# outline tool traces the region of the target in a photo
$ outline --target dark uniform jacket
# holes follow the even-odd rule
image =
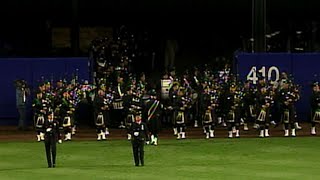
[[[49,120],[46,120],[44,126],[45,138],[54,137],[52,138],[57,138],[59,133],[59,122],[57,120],[53,120],[51,123]]]
[[[131,126],[130,131],[131,136],[132,134],[132,140],[135,141],[149,141],[149,139],[148,135],[149,131],[147,126],[146,123],[142,122],[140,124],[136,122],[134,122]]]
[[[312,113],[313,113],[318,110],[320,109],[320,92],[313,92],[312,96],[311,97],[311,105]]]

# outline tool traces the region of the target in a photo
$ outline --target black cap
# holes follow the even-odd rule
[[[138,110],[135,110],[134,113],[135,116],[141,116],[142,114],[142,112]]]
[[[318,81],[314,81],[312,84],[312,87],[318,86],[319,84],[319,82]]]
[[[148,94],[152,96],[156,96],[157,94],[155,89],[153,89],[149,91]]]

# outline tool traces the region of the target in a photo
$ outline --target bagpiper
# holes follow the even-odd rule
[[[244,121],[244,125],[243,129],[244,131],[248,131],[249,130],[248,125],[249,122],[255,122],[256,117],[257,117],[256,113],[257,109],[257,88],[254,88],[250,81],[246,81],[244,85],[244,91],[243,102],[242,113]]]
[[[133,122],[135,122],[135,112],[133,108],[131,107],[133,96],[133,87],[131,84],[130,86],[127,90],[127,92],[123,98],[123,104],[125,116],[125,124],[127,131],[127,139],[130,140],[131,140],[132,137],[130,132],[130,128]]]
[[[157,98],[156,92],[155,90],[151,90],[149,93],[149,100],[147,101],[145,110],[147,111],[147,124],[149,125],[149,129],[151,134],[151,144],[157,146],[158,144],[158,134],[160,130],[160,122],[161,106],[162,106],[160,102]]]
[[[41,91],[37,92],[36,97],[33,101],[32,106],[34,110],[35,130],[36,128],[37,136],[37,141],[39,142],[44,140],[44,133],[43,128],[45,121],[45,117],[47,113],[47,103],[43,97],[43,95]]]
[[[117,127],[121,128],[125,128],[124,123],[123,110],[124,112],[123,102],[123,98],[125,94],[124,87],[123,77],[120,74],[117,79],[117,83],[113,90],[113,96],[114,98],[112,103],[113,107],[113,118],[118,118],[120,125]]]
[[[269,93],[268,94],[267,87],[265,86],[261,86],[260,89],[258,101],[259,105],[259,111],[260,109],[259,115],[258,115],[256,120],[259,126],[259,128],[260,132],[259,137],[264,138],[262,137],[267,137],[271,136],[269,134],[270,114],[270,109],[271,105],[273,102],[273,100]]]
[[[283,81],[282,89],[280,91],[280,100],[281,116],[282,114],[281,119],[284,125],[285,132],[284,136],[287,137],[289,136],[289,125],[291,128],[291,136],[294,137],[296,136],[296,131],[294,123],[295,121],[295,113],[294,104],[296,100],[295,94],[292,91],[292,89],[290,89],[289,82],[287,81]]]
[[[320,92],[319,83],[314,81],[312,90],[313,90],[311,98],[311,131],[311,135],[316,135],[316,124],[320,123]]]
[[[186,119],[185,112],[188,106],[187,101],[184,96],[184,89],[182,88],[180,88],[178,92],[178,96],[173,103],[174,117],[174,122],[175,126],[177,129],[177,139],[185,139],[186,137]]]
[[[203,109],[205,109],[205,111],[203,115],[203,123],[204,131],[206,135],[206,139],[213,138],[214,136],[214,130],[216,119],[216,112],[215,112],[217,105],[218,105],[217,100],[218,99],[215,93],[210,91],[209,87],[207,87],[206,89],[205,87],[203,98]]]
[[[239,118],[240,110],[240,106],[241,98],[239,94],[237,93],[235,84],[231,84],[229,90],[229,91],[226,95],[226,99],[225,101],[227,109],[226,121],[228,126],[228,137],[231,138],[233,137],[233,130],[235,130],[235,137],[240,137],[240,133],[239,129],[240,123],[240,116]]]
[[[70,95],[68,91],[65,91],[62,98],[60,110],[61,112],[61,117],[63,122],[63,126],[65,138],[64,140],[67,141],[71,140],[72,122],[72,116],[75,109],[74,108],[71,100]]]
[[[108,132],[108,130],[106,126],[107,122],[107,113],[106,113],[109,109],[109,104],[106,98],[106,95],[104,91],[100,89],[99,91],[98,89],[98,93],[94,100],[93,104],[95,111],[95,122],[97,135],[97,139],[98,141],[102,140],[106,140],[106,135]]]

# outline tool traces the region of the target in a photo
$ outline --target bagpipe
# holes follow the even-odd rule
[[[234,106],[237,107],[241,107],[243,105],[244,91],[242,89],[238,88],[237,88],[234,94]]]
[[[183,110],[190,109],[191,108],[193,103],[193,99],[189,96],[183,96],[181,99],[182,103],[182,107],[181,108],[185,109]]]
[[[111,108],[109,107],[111,106],[114,99],[114,98],[113,94],[109,93],[106,93],[106,97],[105,95],[104,100],[103,102],[104,104],[107,108]]]
[[[297,102],[297,98],[295,93],[291,91],[289,91],[285,93],[284,96],[284,104],[287,106],[293,105],[296,100]]]

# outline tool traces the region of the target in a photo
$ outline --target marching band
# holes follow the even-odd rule
[[[257,131],[257,136],[262,138],[271,136],[270,126],[282,125],[284,130],[284,136],[297,136],[296,130],[301,128],[298,123],[298,119],[295,104],[300,99],[299,86],[286,76],[282,76],[278,82],[272,83],[263,80],[254,85],[250,80],[242,83],[231,73],[214,73],[204,68],[205,73],[189,75],[187,71],[180,78],[169,73],[167,77],[171,80],[168,99],[160,98],[160,92],[148,85],[145,75],[138,80],[133,74],[119,74],[116,83],[111,83],[106,79],[100,79],[101,84],[92,85],[87,82],[80,84],[73,81],[69,84],[59,80],[54,88],[50,81],[40,84],[33,103],[34,113],[34,121],[37,134],[37,141],[43,140],[42,127],[48,112],[52,112],[60,127],[59,142],[71,140],[76,131],[77,120],[75,114],[79,102],[84,98],[89,98],[94,108],[94,121],[97,132],[97,140],[105,140],[109,134],[109,127],[127,128],[127,140],[132,138],[129,130],[135,119],[135,115],[139,114],[150,130],[150,143],[157,146],[160,128],[169,124],[173,129],[173,134],[179,139],[187,139],[187,126],[203,127],[204,139],[215,138],[215,128],[219,126],[226,127],[228,138],[241,137],[240,130],[249,131],[251,127]],[[311,127],[311,134],[316,135],[316,124],[320,122],[320,95],[319,85],[316,81],[313,85],[313,94],[311,98],[311,114],[312,118]]]

